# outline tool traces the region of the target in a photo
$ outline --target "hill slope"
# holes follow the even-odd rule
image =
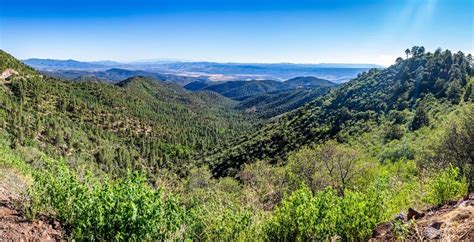
[[[3,135],[8,137],[13,147],[27,146],[40,148],[58,156],[64,156],[75,164],[95,164],[107,172],[116,173],[129,168],[142,169],[152,172],[161,167],[184,171],[180,168],[189,166],[189,157],[249,129],[253,122],[249,116],[234,110],[235,103],[214,93],[203,92],[197,93],[188,93],[175,84],[167,84],[141,77],[129,79],[116,85],[86,82],[81,83],[67,82],[52,78],[43,77],[1,50],[0,55],[0,67],[14,69],[18,74],[11,76],[9,81],[0,85],[0,118]]]
[[[474,106],[473,79],[468,79],[470,57],[448,52],[424,53],[420,47],[413,47],[414,56],[407,60],[398,59],[397,64],[385,70],[371,70],[349,83],[333,89],[297,110],[283,115],[256,132],[252,132],[251,118],[233,110],[236,103],[210,91],[189,93],[177,86],[142,77],[130,78],[116,85],[86,82],[74,83],[42,77],[4,52],[0,52],[0,66],[7,68],[9,77],[0,79],[0,193],[14,194],[15,185],[25,186],[25,198],[15,202],[25,218],[32,219],[45,216],[65,227],[65,234],[56,238],[83,240],[102,240],[109,237],[118,240],[278,241],[324,241],[336,238],[345,241],[364,241],[370,239],[377,225],[392,220],[395,215],[410,208],[422,211],[428,206],[441,205],[464,196],[473,189]],[[448,218],[459,217],[453,223],[461,234],[452,238],[470,238],[462,235],[472,227],[469,215],[456,216],[460,210]],[[209,156],[201,167],[194,167],[192,160],[203,156],[202,152],[240,136]],[[412,222],[393,224],[398,238],[408,240]],[[27,225],[22,228],[45,236],[48,225],[32,231]],[[214,176],[237,175],[236,179],[229,177],[214,179],[207,167],[210,163]],[[10,216],[13,208],[7,208],[7,219],[21,219],[23,216]],[[429,215],[419,225],[433,224]],[[398,220],[406,221],[401,214]],[[273,103],[271,98],[263,103]],[[318,146],[303,147],[314,143]]]
[[[310,87],[326,87],[335,86],[335,83],[328,80],[323,79],[311,76],[306,76],[304,77],[296,77],[285,81],[284,84],[285,84],[291,88]]]
[[[235,100],[241,100],[246,98],[246,97],[271,91],[282,90],[283,86],[281,82],[270,80],[255,80],[251,81],[231,81],[220,84],[212,85],[205,88],[202,90],[207,90],[216,92],[222,95]]]
[[[396,121],[415,129],[425,124],[415,118],[415,122],[409,123],[415,112],[421,116],[426,112],[423,103],[433,99],[454,104],[462,102],[466,91],[471,70],[468,58],[462,52],[453,54],[449,50],[443,51],[438,50],[434,53],[424,53],[424,48],[415,47],[411,58],[406,60],[398,59],[396,64],[384,70],[373,69],[360,75],[352,81],[342,85],[294,112],[288,114],[269,124],[250,136],[243,136],[227,146],[219,149],[204,162],[212,164],[213,172],[215,176],[235,175],[242,165],[260,159],[270,160],[273,164],[282,160],[288,153],[306,145],[310,145],[331,138],[336,138],[343,142],[346,133],[353,135],[367,131],[370,122],[377,122],[382,118],[391,115]]]
[[[247,112],[255,113],[259,116],[265,118],[271,118],[296,109],[326,93],[332,88],[329,87],[317,87],[313,88],[303,88],[279,91],[270,92],[262,94],[258,94],[250,97],[247,97],[239,103],[238,108],[246,111]]]
[[[240,81],[231,81],[215,84],[200,82],[193,82],[183,87],[191,91],[206,90],[213,91],[235,100],[244,100],[250,97],[271,92],[284,91],[303,88],[328,87],[335,86],[336,84],[330,81],[314,77],[309,76],[307,77],[298,77],[283,82],[271,80],[262,80]]]

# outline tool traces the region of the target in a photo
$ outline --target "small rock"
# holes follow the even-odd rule
[[[443,222],[437,221],[435,222],[434,222],[429,226],[439,230],[443,224]]]
[[[426,239],[431,239],[429,240],[435,239],[439,239],[440,235],[440,231],[437,229],[432,227],[428,227],[424,230],[423,235]]]
[[[466,207],[468,202],[467,200],[460,202],[458,206],[461,207]]]
[[[379,225],[374,229],[372,237],[376,238],[378,237],[382,238],[386,236],[386,235],[391,233],[393,226],[394,225],[390,222],[387,222]]]
[[[418,219],[424,216],[424,213],[420,213],[415,210],[411,208],[408,209],[407,218],[409,220],[414,219]]]
[[[53,224],[53,228],[55,229],[59,229],[61,226],[59,222],[58,221],[54,221]]]
[[[397,215],[394,220],[397,221],[406,221],[406,218],[403,213],[401,213]]]
[[[464,196],[458,200],[457,205],[458,206],[465,202],[465,201],[469,200],[470,196],[469,194],[468,194]]]

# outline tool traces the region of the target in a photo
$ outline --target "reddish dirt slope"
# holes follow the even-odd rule
[[[26,219],[18,208],[19,201],[26,186],[27,181],[16,171],[5,167],[0,167],[0,241],[9,241],[38,240],[43,241],[62,240],[64,234],[60,224],[57,222],[49,220],[47,218],[39,216],[41,218],[30,221]]]

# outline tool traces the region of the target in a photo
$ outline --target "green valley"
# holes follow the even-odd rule
[[[386,68],[369,69],[348,82],[336,85],[321,79],[306,77],[287,80],[292,84],[273,81],[234,81],[211,85],[200,83],[188,84],[189,91],[176,84],[141,76],[131,77],[115,84],[92,81],[67,81],[42,75],[5,52],[0,52],[0,72],[10,70],[8,77],[0,79],[0,171],[22,178],[24,188],[18,208],[27,220],[34,221],[45,217],[60,224],[62,239],[94,240],[301,241],[338,240],[349,241],[371,239],[380,224],[391,223],[392,239],[413,239],[416,221],[403,214],[408,209],[424,210],[463,198],[473,189],[474,167],[474,73],[472,56],[440,49],[429,53],[422,47],[416,46],[407,51],[407,58],[398,58],[395,64]],[[472,216],[468,215],[458,223],[467,224]]]
[[[2,68],[8,66],[18,73],[9,78],[2,86],[1,99],[3,136],[15,147],[35,147],[57,157],[64,157],[74,163],[95,165],[108,173],[119,173],[127,169],[136,169],[152,172],[165,167],[180,170],[191,165],[187,163],[192,155],[202,152],[223,141],[250,129],[251,125],[259,121],[232,108],[237,104],[211,92],[187,93],[178,86],[140,77],[129,78],[115,85],[90,82],[69,82],[41,76],[28,67],[23,65],[4,52],[1,52]]]

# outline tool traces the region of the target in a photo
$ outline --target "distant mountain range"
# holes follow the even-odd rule
[[[41,71],[41,72],[46,75],[58,78],[63,79],[78,81],[97,81],[102,82],[117,83],[125,79],[138,76],[147,77],[159,80],[165,82],[172,82],[183,86],[189,83],[197,81],[208,81],[205,77],[202,78],[198,77],[184,76],[169,74],[165,74],[147,71],[137,70],[132,70],[116,68],[112,68],[110,69],[93,71],[85,70],[61,70],[51,71],[53,70]]]
[[[97,69],[104,68],[104,62],[82,62],[74,60],[64,60],[46,59],[42,59],[32,58],[34,59],[29,59],[22,61],[26,64],[40,70],[65,70],[88,69]]]
[[[198,77],[213,81],[218,81],[264,79],[284,80],[300,76],[313,76],[339,83],[347,81],[357,76],[358,74],[371,68],[382,68],[381,66],[369,64],[304,64],[282,63],[269,64],[253,63],[231,63],[197,62],[157,61],[145,61],[125,63],[110,61],[85,62],[73,60],[33,59],[27,59],[22,62],[41,71],[60,77],[73,79],[82,76],[94,76],[99,79],[104,78],[109,78],[108,75],[101,73],[110,69],[122,69],[130,71],[143,71],[147,72],[146,76],[152,76],[156,74],[170,74],[179,76]],[[114,82],[119,80],[113,78],[106,80]],[[127,75],[125,78],[132,77]],[[76,71],[88,72],[82,73]]]

